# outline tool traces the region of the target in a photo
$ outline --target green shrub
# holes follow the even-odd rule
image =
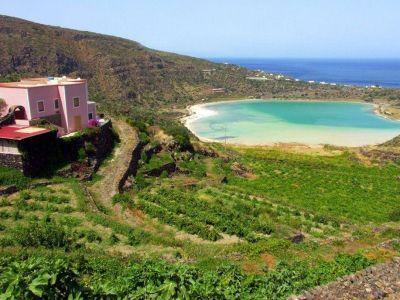
[[[78,226],[82,224],[82,220],[74,217],[67,216],[65,217],[60,219],[60,221],[59,221],[61,225],[66,226],[69,228],[77,227]]]
[[[0,167],[0,186],[15,185],[20,189],[27,188],[29,185],[31,181],[32,180],[27,177],[26,177],[19,171],[15,169]]]
[[[78,160],[81,161],[85,159],[86,159],[87,155],[85,150],[84,148],[80,148],[78,151]]]
[[[266,252],[268,253],[277,254],[281,254],[285,252],[290,246],[290,242],[287,240],[271,238],[267,238],[269,239],[263,239],[251,245],[250,250],[250,254],[253,255],[258,255]]]
[[[142,152],[141,155],[141,160],[145,163],[149,162],[148,161],[148,158],[145,152]]]
[[[167,171],[165,170],[164,169],[160,175],[160,178],[164,178],[164,179],[169,177],[169,175]]]
[[[23,247],[37,247],[42,246],[46,248],[70,248],[74,246],[74,241],[71,235],[60,225],[55,222],[48,223],[43,221],[41,222],[31,222],[27,225],[23,226],[19,224],[11,233],[12,238],[15,242]]]
[[[20,194],[20,199],[23,200],[27,200],[31,199],[31,196],[29,192],[27,191],[21,191]]]
[[[145,144],[147,144],[150,140],[150,139],[146,133],[144,132],[139,132],[138,136],[140,141]]]
[[[115,194],[112,198],[112,202],[114,206],[116,204],[120,204],[124,206],[125,206],[132,201],[129,195],[127,194],[123,194],[117,193],[119,194]]]
[[[11,214],[13,220],[16,221],[23,219],[23,216],[19,210],[16,210],[12,212],[12,216]]]
[[[10,201],[6,198],[5,197],[1,199],[0,202],[0,207],[5,207],[10,206],[12,205]]]
[[[148,183],[143,175],[139,173],[135,178],[135,184],[138,190],[140,190],[144,189],[150,185],[150,183]]]
[[[167,123],[169,124],[165,124],[164,129],[166,133],[172,136],[177,143],[181,151],[189,150],[193,149],[192,143],[191,145],[189,133],[187,128],[180,124],[174,123]]]
[[[89,142],[85,142],[85,150],[86,154],[91,155],[93,155],[95,153],[96,149],[96,147],[92,144],[94,143]]]
[[[9,212],[5,211],[0,211],[0,219],[7,219],[11,217],[11,214]]]
[[[115,233],[112,233],[109,238],[108,241],[109,245],[113,245],[117,244],[120,240]]]
[[[4,238],[0,238],[0,247],[10,247],[15,245],[13,244],[15,244],[13,239],[8,237],[2,237]],[[0,295],[1,297],[1,293]]]
[[[101,242],[102,240],[101,236],[94,230],[92,229],[87,230],[83,231],[83,233],[87,241],[91,243],[96,242]]]
[[[127,244],[131,246],[136,246],[140,244],[146,243],[149,241],[150,235],[150,234],[142,230],[135,230],[131,232],[130,232],[129,236],[128,234]]]

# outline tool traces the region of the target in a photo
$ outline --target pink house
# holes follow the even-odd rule
[[[5,83],[0,83],[0,98],[4,100],[6,105],[0,115],[5,116],[10,110],[14,111],[15,121],[16,125],[33,125],[40,119],[45,119],[59,128],[59,135],[63,135],[80,130],[89,126],[89,120],[96,120],[96,107],[95,102],[88,101],[88,94],[87,81],[83,79],[74,79],[63,77],[51,77],[47,78],[31,78],[23,79],[19,82]]]

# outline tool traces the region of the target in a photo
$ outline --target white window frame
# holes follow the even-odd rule
[[[80,107],[80,97],[73,97],[73,107],[76,108]],[[78,99],[78,106],[75,106],[75,99]]]
[[[60,108],[60,99],[56,98],[55,100],[54,98],[54,108],[55,110],[59,110]],[[57,104],[58,107],[56,107],[56,102]]]
[[[41,100],[37,101],[37,109],[38,113],[46,112],[45,111],[45,107],[44,100]],[[39,103],[42,103],[43,105],[43,110],[40,110],[39,107]]]
[[[93,119],[93,112],[88,112],[88,118],[89,120]],[[90,116],[91,114],[91,118]]]

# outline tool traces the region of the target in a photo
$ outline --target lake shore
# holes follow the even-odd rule
[[[200,141],[220,143],[225,142],[231,145],[243,147],[243,146],[258,147],[268,146],[269,147],[281,147],[286,148],[296,147],[321,148],[328,144],[321,144],[323,143],[316,144],[293,142],[267,142],[256,144],[251,143],[251,144],[240,142],[235,142],[227,140],[216,139],[212,139],[202,136],[195,132],[192,124],[199,119],[218,115],[217,111],[211,109],[212,106],[223,103],[250,102],[269,101],[301,102],[319,102],[317,103],[327,102],[359,103],[365,105],[370,105],[373,112],[378,116],[387,120],[398,121],[385,114],[385,108],[384,104],[369,103],[362,101],[334,100],[330,101],[322,100],[307,100],[301,99],[297,100],[275,99],[244,99],[238,100],[226,100],[211,102],[197,104],[189,106],[186,109],[188,113],[181,121]],[[350,147],[348,148],[360,147],[359,145],[335,145],[341,147]],[[371,144],[362,145],[365,146],[374,145],[379,143],[373,143]]]

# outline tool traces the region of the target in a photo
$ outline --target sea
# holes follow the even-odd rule
[[[254,70],[261,70],[270,73],[276,73],[289,76],[293,78],[305,81],[311,81],[333,83],[346,85],[363,86],[367,86],[376,85],[389,88],[400,88],[400,59],[281,59],[259,58],[211,58],[210,60],[214,62],[236,64]]]

